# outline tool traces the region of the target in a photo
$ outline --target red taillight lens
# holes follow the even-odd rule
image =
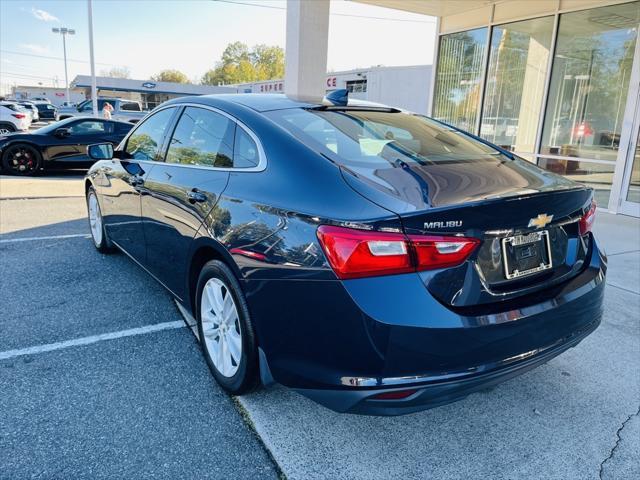
[[[454,266],[463,262],[473,251],[479,243],[479,240],[474,238],[454,237],[422,236],[416,236],[410,235],[409,238],[415,251],[417,260],[417,269],[421,270],[443,268]]]
[[[337,276],[342,279],[356,278],[403,273],[448,267],[460,264],[468,257],[479,243],[477,239],[461,237],[427,236],[406,236],[401,233],[375,232],[323,225],[318,228],[318,237],[328,259]]]
[[[579,234],[584,235],[592,230],[595,219],[596,210],[597,206],[595,200],[593,200],[591,205],[589,209],[582,217],[579,221]]]
[[[407,239],[403,234],[395,233],[364,231],[323,225],[318,228],[318,237],[332,267],[339,278],[344,279],[409,272],[414,270],[409,251]]]
[[[22,119],[26,117],[26,115],[25,114],[17,113],[11,115],[15,117],[15,118]]]

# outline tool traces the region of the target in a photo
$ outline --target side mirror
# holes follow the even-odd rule
[[[99,144],[94,144],[87,147],[88,156],[92,159],[97,160],[109,160],[113,159],[114,152],[113,149],[113,145],[109,143],[103,143]]]
[[[63,138],[70,136],[71,133],[69,129],[67,128],[59,128],[55,130],[54,134],[56,137]]]

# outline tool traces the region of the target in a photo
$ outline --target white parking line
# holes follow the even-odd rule
[[[91,344],[107,340],[111,340],[120,338],[147,334],[159,331],[172,329],[185,328],[186,324],[181,320],[177,321],[167,322],[130,329],[107,333],[79,338],[55,343],[39,345],[26,348],[0,352],[0,360],[8,359],[28,355],[33,355],[73,347]]]
[[[6,239],[0,239],[0,243],[9,243],[30,241],[47,240],[65,239],[72,238],[89,238],[91,234],[70,234],[66,235],[47,236],[35,237],[18,238]]]

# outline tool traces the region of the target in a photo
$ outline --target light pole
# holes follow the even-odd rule
[[[89,36],[90,56],[91,78],[91,92],[93,115],[98,116],[97,90],[94,55],[93,36],[92,6],[92,0],[87,0],[88,4],[88,18]]]
[[[61,34],[63,39],[64,62],[65,76],[66,98],[67,103],[71,102],[70,101],[69,87],[67,67],[66,44],[66,35],[74,35],[76,30],[63,27],[61,28],[52,28],[52,32]]]

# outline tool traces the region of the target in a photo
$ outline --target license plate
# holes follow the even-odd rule
[[[540,272],[552,268],[552,261],[550,251],[549,232],[545,230],[522,235],[518,235],[502,239],[503,258],[505,270],[505,275],[507,279],[514,279]]]

